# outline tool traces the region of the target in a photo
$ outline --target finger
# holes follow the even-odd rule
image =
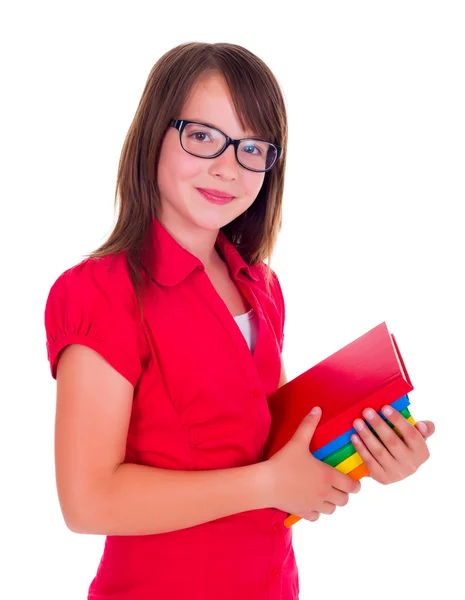
[[[321,513],[320,513],[317,511],[309,511],[308,513],[304,513],[303,519],[313,522],[317,521],[319,518]]]
[[[330,483],[332,487],[342,492],[347,494],[352,493],[357,493],[361,490],[361,485],[360,481],[355,480],[347,475],[342,473],[335,468],[330,466],[325,463],[323,463],[325,467],[331,470],[331,478]]]
[[[327,501],[323,501],[320,508],[320,513],[329,515],[334,513],[336,509],[336,505],[331,502]]]
[[[367,425],[360,419],[354,420],[354,426],[359,435],[350,437],[357,451],[366,465],[371,474],[377,477],[383,478],[386,472],[396,467],[397,461],[384,446],[369,429]]]
[[[330,492],[327,497],[327,501],[341,507],[347,505],[349,498],[349,494],[348,494],[337,489],[333,488]]]
[[[376,436],[365,427],[363,434],[360,431],[360,436],[365,442],[368,448],[382,465],[385,460],[385,467],[390,464],[389,458],[383,447],[399,462],[406,459],[411,450],[386,422],[372,409],[365,409],[363,415],[369,424],[375,431],[379,437],[377,441]],[[413,430],[413,426],[399,413],[395,414],[391,407],[387,407],[390,411],[389,415],[396,423],[392,421],[395,426],[402,420]],[[399,431],[400,429],[403,436],[405,432],[405,427],[399,427]],[[365,440],[364,434],[367,430],[372,436],[367,435]],[[415,432],[416,436],[419,433]]]
[[[351,436],[351,440],[354,446],[361,457],[369,472],[370,476],[380,482],[386,479],[386,473],[384,469],[369,451],[361,439],[356,433]]]
[[[417,421],[415,425],[415,426],[425,439],[426,439],[435,433],[435,426],[433,422],[429,421]]]
[[[414,426],[401,414],[390,406],[384,406],[381,411],[398,430],[402,436],[402,442],[400,439],[395,433],[393,433],[402,444],[408,447],[411,451],[416,452],[420,450],[424,445],[424,438],[418,429]],[[385,425],[389,428],[390,427],[386,424]]]

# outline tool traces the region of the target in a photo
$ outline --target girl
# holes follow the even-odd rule
[[[104,552],[87,598],[94,600],[218,600],[297,600],[300,589],[290,530],[282,525],[289,512],[313,521],[347,503],[350,494],[360,490],[360,483],[312,457],[307,448],[321,413],[309,414],[288,444],[268,461],[262,456],[271,424],[266,399],[287,380],[281,358],[285,313],[282,293],[277,276],[264,261],[271,256],[280,226],[287,139],[286,111],[279,85],[267,66],[251,52],[232,44],[187,43],[167,52],[152,69],[121,153],[116,195],[120,203],[117,223],[106,244],[60,276],[50,290],[45,313],[48,357],[57,388],[55,453],[58,494],[65,522],[73,532],[106,535]],[[416,430],[415,462],[419,464],[426,456],[424,440]]]

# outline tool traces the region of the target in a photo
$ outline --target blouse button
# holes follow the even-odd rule
[[[274,577],[278,576],[278,575],[280,571],[280,569],[279,568],[275,568],[273,569],[272,570],[272,574]]]
[[[276,522],[274,525],[273,523],[272,530],[274,532],[276,532],[278,529],[279,526]]]
[[[256,398],[260,397],[260,393],[258,389],[255,388],[253,391],[253,396]]]

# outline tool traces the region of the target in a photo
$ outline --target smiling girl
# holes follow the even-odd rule
[[[289,512],[311,521],[348,503],[349,494],[360,490],[360,483],[312,457],[307,448],[321,412],[308,415],[288,444],[268,461],[263,455],[271,423],[267,400],[286,379],[282,358],[285,310],[279,279],[268,265],[280,227],[287,141],[287,115],[279,85],[270,70],[256,55],[238,45],[187,43],[168,51],[152,68],[122,150],[117,179],[118,221],[108,240],[91,255],[59,276],[49,292],[45,313],[48,357],[57,385],[55,454],[58,497],[66,524],[73,532],[106,535],[104,552],[87,598],[94,600],[297,600],[299,592],[298,573],[292,543],[292,531],[282,523]]]

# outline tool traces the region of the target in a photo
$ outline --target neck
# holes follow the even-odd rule
[[[187,224],[179,219],[167,218],[164,216],[158,219],[163,226],[178,243],[201,261],[207,271],[217,265],[220,258],[215,246],[219,230],[206,230],[198,228],[191,224]]]

